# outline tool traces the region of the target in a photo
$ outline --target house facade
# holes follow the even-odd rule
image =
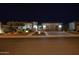
[[[62,31],[63,26],[62,23],[42,23],[44,27],[45,24],[46,28],[44,28],[48,31]]]
[[[7,24],[6,25],[2,25],[0,22],[0,29],[4,29],[2,30],[7,31],[11,29],[14,31],[17,30],[24,30],[28,29],[34,31],[40,31],[38,30],[45,31],[79,31],[79,22],[71,22],[64,25],[63,23],[59,22],[50,23],[48,22],[43,22],[39,24],[37,23],[39,22],[7,22]]]
[[[75,22],[76,24],[75,23],[76,31],[79,32],[79,22]]]

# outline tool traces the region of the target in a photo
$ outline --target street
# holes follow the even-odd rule
[[[40,38],[42,37],[32,38],[10,38],[12,37],[8,38],[5,38],[5,35],[4,38],[0,38],[0,52],[1,56],[2,54],[6,55],[4,54],[11,55],[17,55],[15,54],[22,55],[71,55],[69,54],[74,55],[79,54],[79,37],[62,37],[64,36],[58,37],[50,37],[52,38],[48,37],[44,37]],[[57,32],[55,33],[56,32],[51,33],[54,35],[59,34]],[[68,34],[67,35],[70,33],[67,33],[65,34],[64,35]]]

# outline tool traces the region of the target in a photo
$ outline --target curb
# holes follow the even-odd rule
[[[66,37],[70,37],[68,38],[73,37],[79,37],[79,35],[52,35],[48,36],[0,36],[0,38],[57,38],[62,37],[60,38]]]

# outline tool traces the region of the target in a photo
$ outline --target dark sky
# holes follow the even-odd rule
[[[26,3],[21,4],[19,3],[16,4],[12,3],[8,4],[10,3],[2,4],[4,3],[0,4],[0,21],[4,22],[9,21],[41,21],[39,22],[43,21],[47,22],[50,21],[51,22],[56,21],[67,22],[75,20],[78,20],[79,18],[79,4],[70,4],[72,3],[68,4],[66,3],[64,4],[57,4],[53,3],[49,4],[44,4],[46,3],[42,4],[38,3],[39,4],[32,3],[34,4]]]

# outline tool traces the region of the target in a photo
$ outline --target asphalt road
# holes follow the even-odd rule
[[[22,55],[78,55],[79,53],[79,37],[72,37],[74,38],[70,37],[59,37],[61,38],[57,37],[54,37],[50,38],[35,38],[37,39],[33,38],[34,39],[30,38],[27,38],[29,39],[23,38],[24,39],[20,38],[17,39],[15,38],[10,39],[12,38],[7,38],[5,39],[6,38],[1,39],[0,37],[0,52],[1,56],[3,54],[15,55],[19,54]]]

